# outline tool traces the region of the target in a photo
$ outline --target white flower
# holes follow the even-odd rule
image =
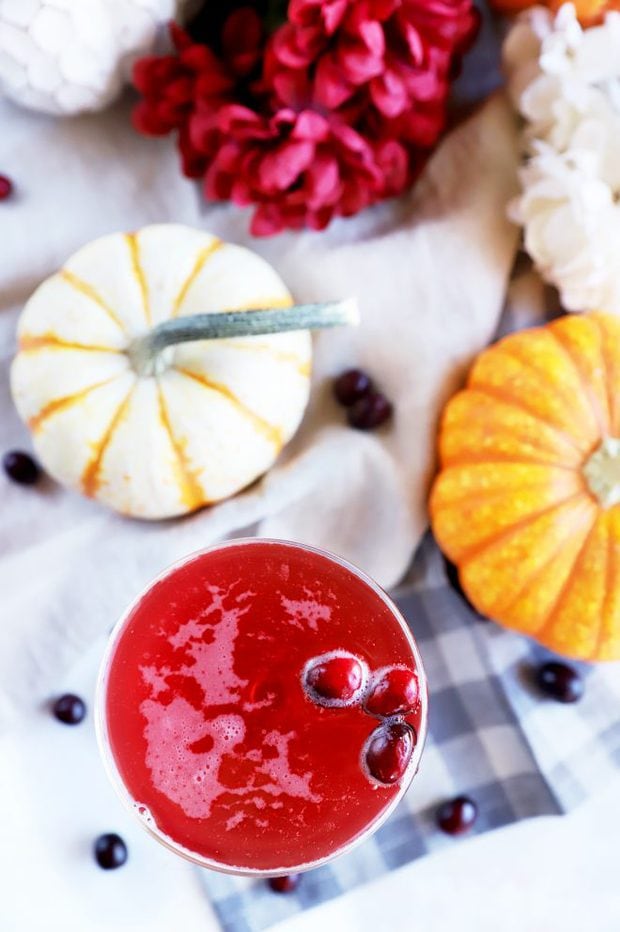
[[[525,123],[523,134],[525,164],[520,174],[522,193],[510,207],[510,216],[524,227],[525,246],[544,277],[558,287],[565,308],[576,311],[598,309],[620,313],[620,14],[610,13],[601,25],[583,31],[571,5],[564,5],[555,17],[546,9],[532,8],[518,20],[505,41],[504,58],[510,94]]]

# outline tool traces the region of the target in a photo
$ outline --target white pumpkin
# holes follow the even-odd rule
[[[161,26],[174,17],[188,0],[0,0],[0,91],[18,104],[51,114],[70,114],[101,109],[117,95],[128,76],[134,59],[151,51]]]
[[[11,371],[12,392],[19,413],[32,431],[35,449],[45,469],[62,483],[98,499],[122,513],[152,519],[179,515],[236,493],[266,471],[297,428],[308,400],[312,342],[308,331],[291,328],[313,324],[302,308],[291,308],[291,296],[272,266],[250,250],[226,243],[205,232],[173,224],[147,226],[135,234],[112,234],[90,243],[70,258],[65,267],[41,284],[25,306],[18,325],[19,350]],[[282,319],[289,332],[224,339],[199,340],[192,328],[204,321],[219,334],[267,331],[252,329],[252,320],[271,315]],[[245,309],[279,308],[286,311],[265,312]],[[243,308],[243,313],[223,314],[217,312]]]

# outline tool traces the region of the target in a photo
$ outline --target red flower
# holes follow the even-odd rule
[[[133,123],[139,131],[148,135],[164,135],[182,127],[193,110],[198,96],[215,102],[233,88],[234,84],[223,65],[208,47],[195,44],[188,35],[175,24],[171,24],[170,32],[176,54],[161,57],[153,56],[144,58],[134,63],[133,80],[136,87],[143,95],[143,99],[134,110]]]
[[[444,127],[449,80],[455,64],[475,32],[477,18],[469,0],[289,0],[288,19],[265,43],[261,22],[252,7],[237,9],[228,17],[210,45],[198,42],[176,27],[171,28],[176,55],[144,59],[135,66],[134,80],[143,97],[134,114],[134,123],[141,132],[158,136],[176,130],[185,174],[203,178],[206,197],[256,206],[250,229],[256,235],[268,235],[286,228],[323,229],[334,216],[348,216],[382,199],[402,192],[415,178]]]
[[[478,24],[478,16],[469,0],[335,0],[323,4],[318,0],[290,0],[289,22],[276,32],[270,42],[267,65],[272,85],[283,103],[292,104],[303,95],[309,103],[332,111],[354,102],[357,110],[376,109],[383,118],[395,118],[421,103],[445,99],[454,56],[462,53],[475,34]]]
[[[296,112],[290,109],[282,109],[270,117],[264,117],[240,105],[230,105],[223,108],[218,118],[222,142],[205,175],[205,192],[208,198],[232,201],[242,206],[257,205],[251,224],[253,235],[270,235],[285,229],[323,229],[334,216],[349,216],[391,193],[394,177],[401,184],[399,175],[406,160],[404,150],[399,155],[397,142],[388,148],[383,144],[375,148],[351,127],[311,110]],[[199,137],[197,120],[194,129]]]
[[[154,56],[141,59],[134,65],[133,80],[136,87],[143,95],[143,99],[134,109],[133,122],[136,129],[146,135],[165,135],[174,130],[179,130],[178,143],[182,159],[184,173],[190,177],[201,177],[207,168],[209,151],[197,151],[192,145],[189,124],[196,109],[215,116],[223,104],[234,100],[243,89],[245,80],[260,62],[262,54],[263,34],[261,21],[254,10],[246,7],[236,11],[226,19],[221,39],[222,52],[220,58],[204,44],[194,42],[191,37],[174,23],[170,24],[170,33],[176,54],[160,57]]]

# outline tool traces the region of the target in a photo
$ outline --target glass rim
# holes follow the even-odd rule
[[[107,776],[120,800],[147,833],[170,851],[201,867],[230,875],[265,878],[313,870],[351,851],[370,837],[385,823],[406,794],[418,770],[427,735],[428,715],[428,693],[426,673],[416,641],[404,617],[390,595],[364,571],[348,560],[326,550],[286,539],[254,537],[242,537],[225,540],[191,552],[167,566],[144,586],[124,611],[111,629],[100,663],[94,698],[94,720],[97,745]],[[356,836],[335,851],[309,862],[277,869],[250,868],[232,865],[206,857],[183,846],[161,830],[153,819],[152,824],[137,811],[141,803],[132,797],[118,769],[109,738],[106,711],[107,681],[115,649],[121,634],[132,613],[153,587],[190,563],[210,553],[249,544],[254,545],[282,545],[316,554],[349,571],[368,586],[387,607],[405,635],[413,656],[419,685],[420,723],[416,733],[416,743],[411,758],[396,794],[387,807]]]

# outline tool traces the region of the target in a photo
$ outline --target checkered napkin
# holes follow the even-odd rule
[[[256,932],[454,842],[437,831],[433,817],[436,806],[444,799],[462,793],[470,794],[479,805],[479,816],[472,833],[481,833],[531,816],[564,813],[594,791],[620,769],[620,685],[617,664],[582,671],[587,680],[584,698],[572,707],[541,698],[532,686],[529,673],[548,654],[522,637],[503,630],[477,615],[449,584],[442,557],[429,534],[418,550],[408,582],[395,596],[419,645],[430,686],[430,729],[419,772],[401,804],[382,829],[353,852],[305,875],[296,893],[275,895],[264,881],[251,881],[203,870],[200,874],[225,932]]]

